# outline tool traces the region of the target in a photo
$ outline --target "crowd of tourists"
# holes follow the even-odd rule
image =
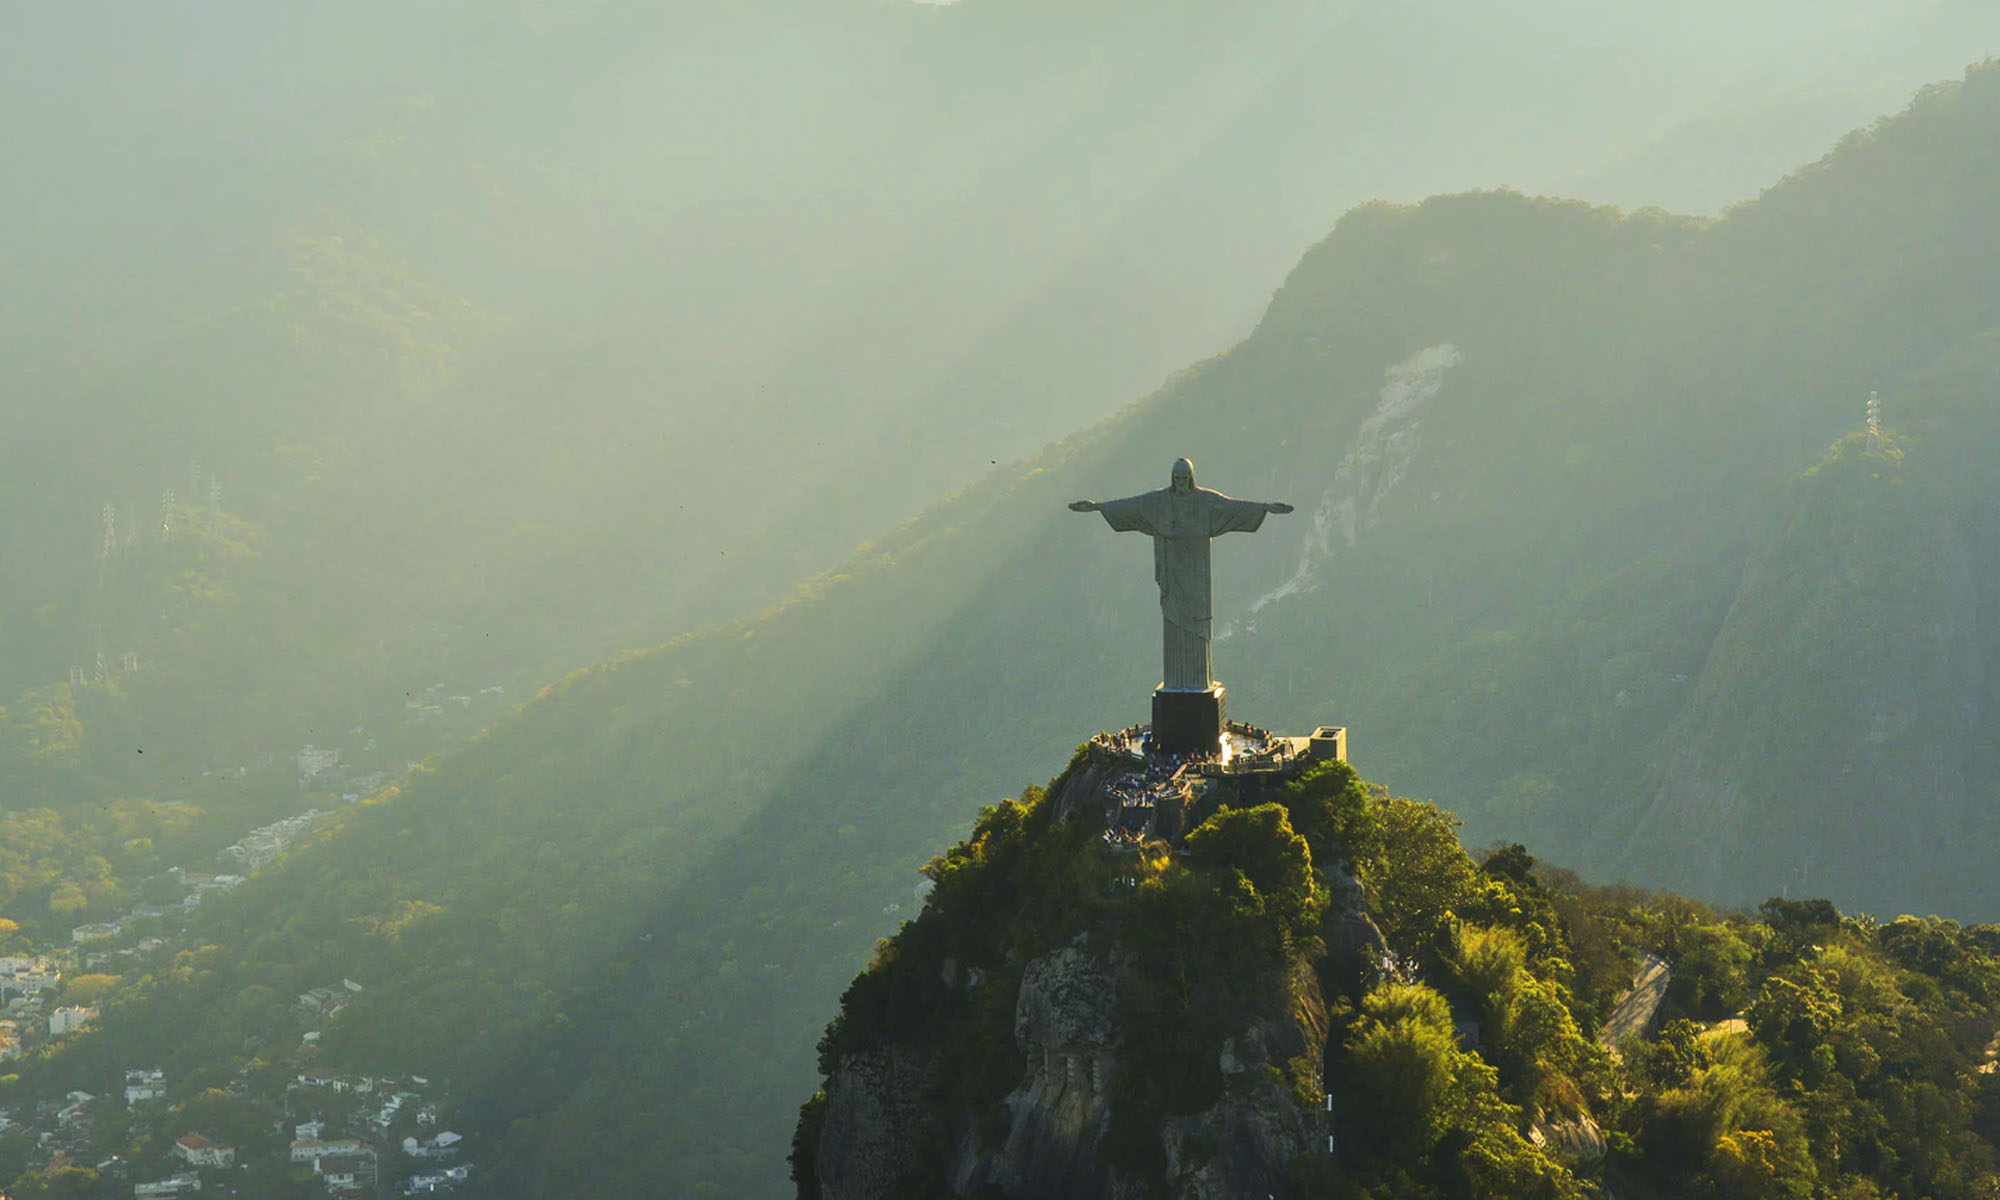
[[[1242,764],[1279,764],[1290,756],[1292,742],[1257,726],[1242,725],[1232,727],[1229,737],[1237,744],[1234,760]]]
[[[1144,757],[1149,736],[1149,728],[1142,725],[1133,725],[1113,732],[1097,734],[1095,740],[1114,751],[1138,757]]]
[[[1144,841],[1160,803],[1185,791],[1191,774],[1204,767],[1213,772],[1216,756],[1198,753],[1150,754],[1150,727],[1134,724],[1119,730],[1096,735],[1094,742],[1129,759],[1134,769],[1120,771],[1104,783],[1106,794],[1118,803],[1116,811],[1108,814],[1105,843],[1116,848],[1135,848]],[[1232,724],[1228,730],[1232,765],[1250,767],[1281,764],[1291,755],[1292,741],[1254,725]]]
[[[1098,734],[1093,740],[1108,750],[1145,763],[1145,770],[1126,778],[1142,778],[1148,790],[1172,777],[1189,765],[1215,764],[1216,755],[1201,753],[1156,754],[1151,751],[1151,730],[1147,725],[1132,725],[1119,730]],[[1225,736],[1229,744],[1228,767],[1257,767],[1282,766],[1292,755],[1292,741],[1261,727],[1247,724],[1231,724]]]
[[[1146,756],[1143,769],[1124,772],[1108,779],[1104,785],[1106,793],[1117,803],[1117,811],[1108,815],[1107,844],[1135,846],[1150,826],[1160,803],[1181,793],[1188,786],[1184,773],[1192,758],[1188,754]],[[1121,731],[1117,738],[1129,732]]]

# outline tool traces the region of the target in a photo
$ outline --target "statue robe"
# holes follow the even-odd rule
[[[1212,490],[1196,488],[1182,494],[1170,487],[1122,499],[1102,502],[1098,510],[1115,532],[1138,531],[1154,538],[1155,571],[1163,617],[1163,687],[1172,690],[1206,690],[1212,686],[1210,647],[1213,614],[1210,577],[1210,539],[1228,532],[1256,532],[1269,511],[1263,503],[1233,499]]]

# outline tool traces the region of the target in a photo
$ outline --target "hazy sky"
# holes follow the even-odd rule
[[[98,508],[124,481],[176,479],[197,458],[280,488],[279,446],[345,447],[355,487],[413,499],[391,511],[462,514],[425,533],[534,572],[539,553],[507,530],[543,527],[568,552],[655,563],[639,609],[597,636],[649,640],[769,597],[981,471],[1099,419],[1248,331],[1292,264],[1356,202],[1496,185],[1713,211],[1818,155],[1836,137],[2000,45],[2000,6],[1963,0],[1644,4],[1347,0],[1245,5],[1212,0],[967,0],[938,12],[868,0],[639,3],[279,5],[217,0],[213,4],[16,6],[0,19],[0,226],[0,345],[18,382],[0,402],[25,408],[0,450],[40,505],[17,541],[73,521],[69,545],[88,546]],[[389,467],[405,456],[455,483],[446,506]],[[673,521],[685,494],[742,497],[701,524]],[[842,505],[809,502],[837,482]]]

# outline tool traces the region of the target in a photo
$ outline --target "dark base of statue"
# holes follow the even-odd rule
[[[1218,684],[1205,691],[1157,689],[1153,697],[1152,749],[1155,754],[1194,754],[1214,756],[1220,753],[1225,720],[1224,688]]]

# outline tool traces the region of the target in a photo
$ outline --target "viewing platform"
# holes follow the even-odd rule
[[[1260,773],[1293,773],[1313,761],[1346,760],[1346,727],[1320,726],[1305,736],[1280,735],[1247,723],[1230,722],[1225,726],[1219,755],[1155,752],[1150,725],[1133,725],[1121,730],[1096,734],[1089,744],[1092,754],[1108,762],[1122,761],[1138,766],[1152,766],[1168,762],[1199,774],[1215,776]]]
[[[1149,726],[1139,725],[1095,735],[1086,746],[1087,766],[1061,799],[1060,811],[1070,815],[1092,806],[1101,807],[1106,825],[1105,840],[1115,847],[1133,849],[1150,840],[1178,841],[1187,828],[1187,813],[1205,801],[1243,805],[1262,803],[1265,791],[1295,777],[1316,762],[1346,761],[1346,728],[1322,725],[1305,736],[1280,735],[1247,723],[1228,722],[1221,740],[1221,753],[1214,755],[1158,752]]]

